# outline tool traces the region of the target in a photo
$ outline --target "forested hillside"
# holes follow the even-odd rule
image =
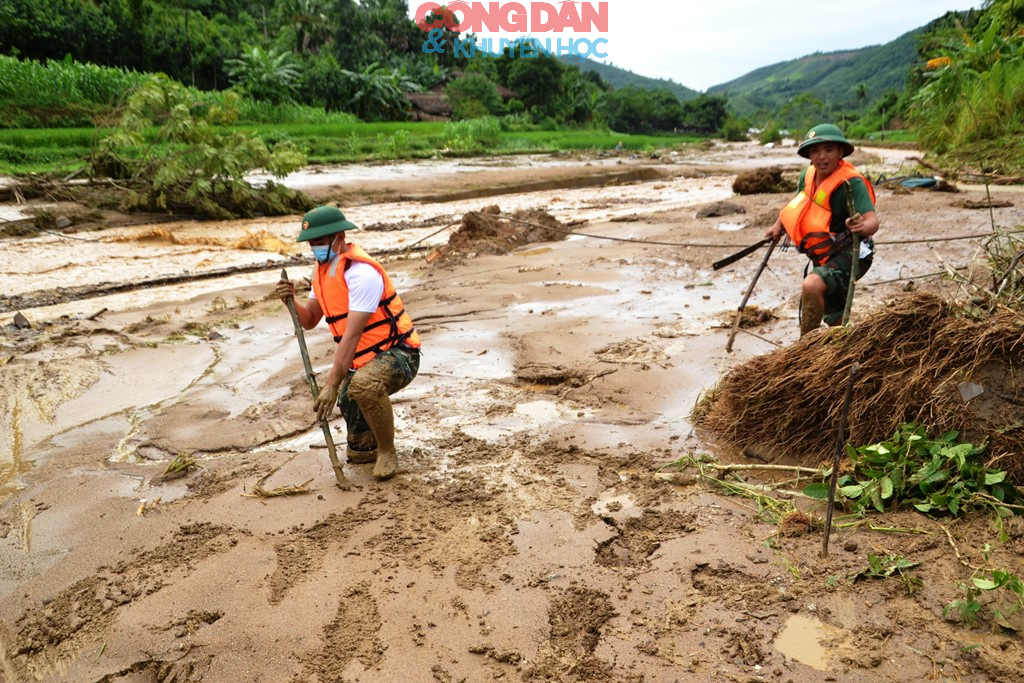
[[[734,112],[740,116],[750,116],[760,112],[777,112],[795,97],[808,93],[823,102],[826,112],[857,112],[886,91],[903,92],[908,75],[917,58],[917,43],[924,30],[920,27],[889,43],[856,50],[812,54],[804,57],[760,68],[732,81],[709,88],[708,93],[726,95]]]
[[[659,79],[647,77],[622,68],[588,59],[581,64],[577,58],[563,56],[561,60],[568,65],[577,65],[583,72],[594,72],[606,83],[615,89],[633,86],[647,90],[667,90],[683,101],[698,97],[699,92],[669,79]]]

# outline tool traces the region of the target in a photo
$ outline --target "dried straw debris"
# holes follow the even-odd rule
[[[886,440],[905,422],[914,422],[937,434],[956,429],[963,439],[987,443],[990,464],[1007,470],[1013,481],[1024,484],[1024,418],[1020,417],[1024,394],[1018,377],[1024,352],[1024,314],[1004,307],[993,313],[973,312],[928,293],[912,293],[889,303],[886,308],[851,328],[834,328],[807,335],[794,344],[750,360],[734,368],[698,401],[691,418],[701,430],[740,448],[756,447],[815,465],[833,453],[848,371],[854,362],[861,364],[849,416],[848,440],[859,445]],[[966,402],[958,387],[965,383],[976,383],[985,390]]]

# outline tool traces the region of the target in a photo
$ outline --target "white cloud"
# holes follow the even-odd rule
[[[961,0],[860,0],[855,3],[820,3],[792,0],[731,0],[727,2],[673,3],[659,1],[627,4],[621,0],[610,0],[608,62],[645,76],[671,79],[693,89],[700,90],[737,78],[757,68],[815,53],[859,48],[888,42],[943,15],[946,11],[978,8],[982,2]]]

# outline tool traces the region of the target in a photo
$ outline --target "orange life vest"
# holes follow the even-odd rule
[[[314,270],[313,289],[335,341],[339,343],[346,329],[349,301],[349,290],[343,274],[351,263],[358,262],[369,264],[382,276],[384,289],[379,306],[370,316],[358,342],[352,366],[357,369],[372,360],[377,354],[400,344],[414,348],[421,347],[421,341],[390,278],[381,265],[370,257],[362,248],[350,243],[346,252],[335,257],[331,262],[317,265]]]
[[[841,159],[838,168],[816,188],[814,184],[815,170],[813,165],[807,169],[804,179],[804,188],[780,211],[780,218],[790,239],[800,252],[805,254],[818,266],[823,265],[834,255],[849,247],[852,239],[848,230],[838,234],[830,232],[832,214],[830,200],[833,191],[845,181],[854,178],[862,179],[868,190],[871,200],[875,202],[875,194],[871,183],[850,164]],[[813,198],[808,195],[808,188],[813,188]]]

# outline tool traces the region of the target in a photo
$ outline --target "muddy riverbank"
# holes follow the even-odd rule
[[[724,352],[731,317],[759,261],[755,255],[719,272],[710,263],[760,238],[786,195],[732,196],[735,173],[761,166],[801,167],[794,150],[750,145],[724,145],[667,159],[611,158],[467,162],[464,170],[404,166],[333,177],[327,171],[292,180],[323,201],[338,201],[361,230],[349,238],[388,258],[389,269],[425,341],[420,376],[395,397],[401,472],[392,481],[376,482],[365,465],[345,467],[357,490],[337,490],[309,399],[289,318],[270,291],[283,265],[296,280],[307,270],[293,241],[299,218],[128,226],[5,240],[0,291],[32,306],[6,307],[0,358],[0,681],[622,681],[1016,681],[1024,656],[1018,637],[975,631],[942,616],[988,542],[996,559],[1019,569],[1024,529],[1013,522],[1003,542],[983,519],[940,524],[915,513],[888,514],[877,526],[909,530],[899,535],[857,526],[835,531],[831,557],[819,559],[820,531],[786,533],[766,522],[749,499],[723,497],[691,481],[656,476],[682,455],[710,451],[688,420],[695,401],[727,368],[797,338],[795,296],[805,260],[792,251],[775,255],[750,302],[775,316],[737,337],[733,355]],[[959,194],[879,189],[879,257],[857,292],[856,319],[910,288],[956,287],[928,274],[975,263],[978,241],[943,239],[991,230],[989,212],[955,207],[954,200],[985,197],[984,187]],[[505,256],[470,252],[427,261],[467,212],[492,205],[502,210],[543,209],[571,228],[566,240],[524,245]],[[907,556],[924,584],[910,595],[900,581],[849,579],[866,567],[868,553]],[[853,163],[896,176],[909,151],[867,150]],[[315,367],[327,369],[332,342],[323,328],[306,334]],[[184,453],[202,466],[183,477],[166,477],[167,464]],[[995,208],[994,220],[1004,228],[1024,224],[1024,209]],[[724,199],[743,212],[697,219],[697,210]],[[309,487],[305,495],[260,498],[255,487]],[[214,276],[145,287],[147,280],[211,272]],[[80,288],[81,297],[44,298],[57,288]],[[817,502],[798,501],[812,518],[824,514]],[[16,328],[16,310],[31,326]],[[251,272],[215,276],[229,267]]]

